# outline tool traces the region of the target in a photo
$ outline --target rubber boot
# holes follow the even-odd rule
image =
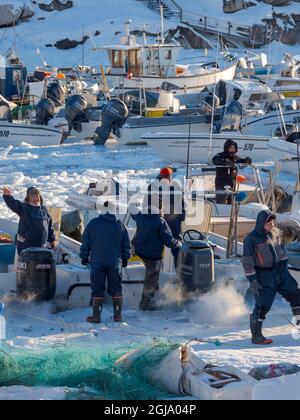
[[[93,314],[87,318],[87,322],[91,323],[100,324],[101,322],[101,315],[103,307],[103,303],[104,299],[102,298],[93,298],[92,300]]]
[[[116,297],[114,298],[113,299],[114,317],[114,321],[117,322],[122,322],[122,304],[123,300],[122,297]]]
[[[156,305],[153,303],[152,298],[143,294],[142,297],[141,301],[139,305],[139,310],[142,311],[156,311],[157,309]]]
[[[267,339],[263,336],[262,331],[263,321],[254,319],[251,315],[250,321],[250,325],[252,336],[252,343],[257,345],[261,345],[264,346],[273,344],[273,340],[269,339]]]
[[[296,325],[299,326],[300,326],[300,307],[296,307],[298,308],[292,308],[292,311],[294,316],[296,320]]]

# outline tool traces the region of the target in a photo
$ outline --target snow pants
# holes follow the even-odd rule
[[[107,284],[107,290],[108,294],[112,297],[122,297],[122,269],[121,264],[117,266],[100,266],[91,268],[91,278],[92,298],[104,298]]]
[[[300,307],[300,290],[296,281],[290,274],[288,268],[287,263],[281,263],[278,268],[268,269],[257,269],[256,272],[258,282],[261,288],[259,295],[255,297],[256,303],[253,315],[254,319],[259,320],[264,320],[271,309],[275,300],[277,293],[279,293],[290,305],[293,310]]]
[[[159,281],[161,265],[162,261],[160,260],[151,260],[143,258],[142,259],[146,269],[144,284],[143,295],[147,297],[152,298],[154,297],[155,293],[159,288]]]

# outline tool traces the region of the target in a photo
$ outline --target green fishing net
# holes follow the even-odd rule
[[[74,391],[66,394],[68,399],[142,400],[157,400],[172,397],[165,392],[147,381],[144,374],[145,367],[155,367],[169,354],[180,345],[165,341],[146,344],[138,353],[138,357],[129,369],[116,366],[116,361],[122,356],[137,348],[130,347],[126,349],[122,348],[101,349],[100,347],[87,347],[71,345],[43,348],[37,350],[17,349],[6,351],[0,351],[0,386],[12,386],[19,385],[29,387],[65,387]]]

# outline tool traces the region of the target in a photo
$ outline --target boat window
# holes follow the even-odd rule
[[[297,86],[299,85],[299,81],[295,80],[296,81],[292,80],[280,80],[276,82],[276,86],[293,86],[293,85]]]
[[[172,60],[172,50],[171,49],[167,51],[166,52],[165,59],[168,60]]]
[[[112,63],[113,61],[113,67],[116,68],[123,68],[124,64],[123,63],[123,56],[122,51],[118,50],[113,50],[112,53],[113,58]]]
[[[159,52],[158,48],[155,52],[155,59],[159,60],[157,59],[161,58],[159,56]]]

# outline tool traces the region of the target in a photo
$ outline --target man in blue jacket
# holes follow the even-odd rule
[[[159,282],[160,270],[162,262],[164,248],[165,246],[171,249],[174,255],[176,254],[181,246],[181,242],[175,239],[166,221],[161,216],[160,210],[158,208],[145,204],[143,211],[137,214],[132,214],[132,217],[136,223],[137,229],[134,240],[135,254],[142,259],[145,265],[146,269],[143,294],[139,307],[140,311],[155,311],[156,307],[153,301],[156,291],[159,287]]]
[[[87,321],[91,323],[100,323],[106,287],[106,281],[108,284],[108,292],[113,300],[115,322],[122,322],[122,267],[126,268],[131,255],[131,245],[128,231],[124,224],[117,219],[116,215],[109,211],[110,203],[105,201],[100,216],[90,221],[86,228],[84,233],[80,255],[83,265],[91,264],[91,279],[93,310],[92,316],[88,317]]]
[[[276,216],[269,211],[263,211],[258,214],[256,228],[246,238],[244,244],[244,253],[242,261],[245,273],[250,283],[250,287],[255,296],[256,302],[255,308],[251,318],[251,323],[252,343],[260,345],[271,345],[273,341],[265,338],[262,333],[262,329],[263,323],[274,302],[277,292],[291,305],[293,314],[298,320],[300,315],[300,291],[297,282],[290,274],[288,268],[288,256],[282,241],[281,233],[275,226]]]
[[[55,248],[55,235],[52,222],[52,219],[43,203],[43,199],[40,191],[35,187],[28,188],[24,202],[15,199],[8,188],[2,187],[4,201],[9,208],[20,217],[17,238],[17,250],[19,255],[24,250],[32,247],[45,248],[49,242],[51,248]]]

